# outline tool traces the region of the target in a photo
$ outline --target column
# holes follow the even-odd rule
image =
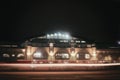
[[[54,44],[53,43],[49,43],[49,51],[48,60],[50,61],[54,61],[55,60],[54,53]]]

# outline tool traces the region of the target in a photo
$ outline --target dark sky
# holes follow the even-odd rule
[[[48,33],[60,31],[66,31],[71,33],[72,35],[77,36],[81,36],[92,40],[99,41],[115,41],[120,40],[120,1],[118,0],[85,0],[77,2],[68,0],[68,1],[57,0],[53,2],[52,1],[38,0],[32,0],[34,1],[29,0],[25,1],[25,0],[12,0],[8,1],[2,1],[1,4],[0,11],[1,9],[0,17],[1,21],[0,28],[0,41],[11,41],[16,42],[23,41],[32,37],[45,34]]]

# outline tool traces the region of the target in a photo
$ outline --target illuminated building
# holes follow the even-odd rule
[[[99,62],[107,62],[120,61],[120,50],[119,48],[99,49],[97,48],[95,43],[94,42],[90,42],[85,40],[74,37],[73,37],[67,33],[63,33],[57,32],[59,33],[50,34],[46,34],[48,35],[32,38],[27,40],[23,43],[21,48],[17,47],[17,45],[0,45],[0,49],[1,51],[0,56],[1,60],[8,60],[8,62],[11,58],[17,61],[21,60],[26,61],[30,61],[42,63],[46,62],[47,63],[81,63],[85,62],[89,63],[94,62],[94,63]]]

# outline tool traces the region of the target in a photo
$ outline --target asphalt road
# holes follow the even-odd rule
[[[120,63],[114,64],[9,64],[3,63],[5,64],[0,64],[0,80],[120,80]],[[110,68],[108,67],[111,66]]]
[[[0,80],[120,80],[120,71],[118,70],[112,70],[108,71],[77,71],[79,72],[74,71],[76,72],[72,71],[64,72],[65,71],[61,72],[0,72]]]

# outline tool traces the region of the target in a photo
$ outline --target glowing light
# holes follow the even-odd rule
[[[85,54],[85,58],[88,59],[90,58],[90,55],[89,54]]]
[[[64,36],[67,38],[69,38],[69,35],[67,34]]]
[[[57,36],[57,33],[54,33],[54,38],[57,38],[58,34]]]
[[[22,49],[22,52],[25,52],[25,49]]]
[[[63,53],[62,55],[63,56],[61,57],[65,59],[66,57],[66,59],[69,58],[69,54],[67,53]]]
[[[71,53],[71,56],[75,56],[75,54],[73,50]]]
[[[60,32],[52,34],[47,34],[47,38],[49,39],[50,38],[58,39],[56,38],[61,39],[70,39],[71,38],[69,34],[65,33],[61,33]]]
[[[12,54],[12,57],[15,57],[15,54]]]
[[[54,55],[53,51],[50,51],[49,55],[52,56]]]
[[[41,52],[37,52],[35,53],[34,53],[33,57],[38,58],[39,58],[43,57]]]
[[[47,38],[50,38],[50,36],[51,35],[47,34]]]
[[[54,33],[54,36],[57,36],[57,33]]]
[[[55,37],[53,36],[55,35],[51,34],[51,38]]]
[[[61,33],[58,33],[58,36],[61,36]]]
[[[3,57],[10,57],[9,54],[3,54]]]
[[[93,53],[93,57],[96,57],[96,55],[97,54]]]
[[[72,63],[66,64],[58,64],[60,63],[54,64],[56,63],[52,64],[30,64],[32,63],[28,64],[14,64],[16,63],[12,64],[13,63],[9,64],[1,64],[0,66],[15,66],[19,67],[17,66],[22,67],[34,65],[34,67],[46,67],[49,66],[49,67],[53,66],[51,67],[56,66],[73,66],[71,67],[76,66],[89,66],[87,67],[92,66],[120,66],[120,63],[110,63],[106,64],[108,63],[104,64],[89,64],[91,63],[87,64],[89,63],[85,64],[76,64]]]
[[[76,43],[80,43],[80,41],[76,41]]]
[[[18,54],[17,57],[19,58],[20,57],[24,57],[24,54]]]
[[[118,41],[119,46],[120,45],[120,41]]]
[[[65,35],[63,34],[62,33],[62,38],[65,39]]]
[[[65,34],[65,37],[66,39],[70,39],[71,38],[69,34]]]
[[[86,41],[81,41],[81,43],[86,43]]]
[[[53,43],[50,43],[49,46],[52,47],[53,47]]]

